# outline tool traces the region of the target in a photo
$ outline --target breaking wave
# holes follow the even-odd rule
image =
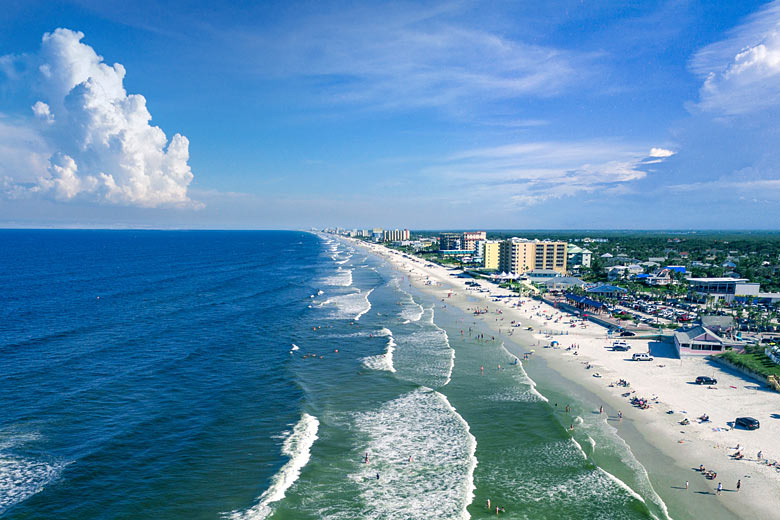
[[[304,413],[289,435],[285,440],[282,447],[282,453],[289,458],[287,462],[272,479],[271,485],[258,499],[258,503],[252,507],[243,511],[236,511],[229,513],[228,517],[233,520],[263,520],[273,512],[272,504],[284,498],[286,492],[295,482],[298,478],[302,469],[309,461],[311,448],[317,437],[319,422],[317,418],[308,414]]]
[[[395,350],[396,344],[392,335],[390,335],[384,353],[382,354],[366,357],[361,359],[363,365],[367,368],[375,370],[383,370],[391,372],[396,372],[396,371],[393,365],[393,354]]]
[[[366,448],[370,455],[370,464],[363,464],[361,470],[349,476],[359,487],[365,508],[363,517],[375,519],[414,518],[439,519],[468,519],[467,506],[473,501],[476,440],[470,432],[469,426],[451,405],[444,395],[426,388],[421,388],[386,403],[377,410],[360,414],[355,421],[358,428],[367,438]]]

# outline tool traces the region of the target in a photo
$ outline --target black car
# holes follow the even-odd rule
[[[633,332],[629,331],[624,331],[620,333],[621,338],[622,337],[631,337],[637,335]]]
[[[717,384],[717,380],[713,378],[706,376],[700,376],[695,379],[696,384],[703,385],[715,385]]]
[[[749,430],[753,430],[758,429],[760,425],[759,421],[751,417],[740,417],[735,420],[735,427],[739,426]]]

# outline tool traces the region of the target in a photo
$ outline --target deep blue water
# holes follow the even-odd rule
[[[246,505],[283,461],[272,435],[298,420],[302,391],[282,368],[308,302],[320,255],[320,240],[311,234],[289,232],[14,231],[0,231],[0,513],[12,518],[215,518],[219,513]]]

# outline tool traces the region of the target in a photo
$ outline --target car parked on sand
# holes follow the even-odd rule
[[[635,361],[652,361],[655,359],[648,353],[634,353],[632,356],[632,360]]]
[[[700,376],[696,378],[695,383],[701,385],[715,385],[717,384],[717,380],[713,378],[706,376]]]
[[[759,421],[751,417],[740,417],[735,420],[735,427],[741,427],[749,430],[753,430],[758,429],[760,425]]]

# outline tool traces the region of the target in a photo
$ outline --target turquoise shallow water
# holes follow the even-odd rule
[[[487,518],[486,499],[506,508],[505,518],[649,518],[663,513],[607,429],[583,426],[572,439],[559,410],[546,400],[499,341],[476,341],[482,323],[412,289],[401,275],[354,246],[304,233],[28,232],[0,232],[4,287],[0,386],[0,491],[0,516],[6,518],[220,518],[250,519]]]

